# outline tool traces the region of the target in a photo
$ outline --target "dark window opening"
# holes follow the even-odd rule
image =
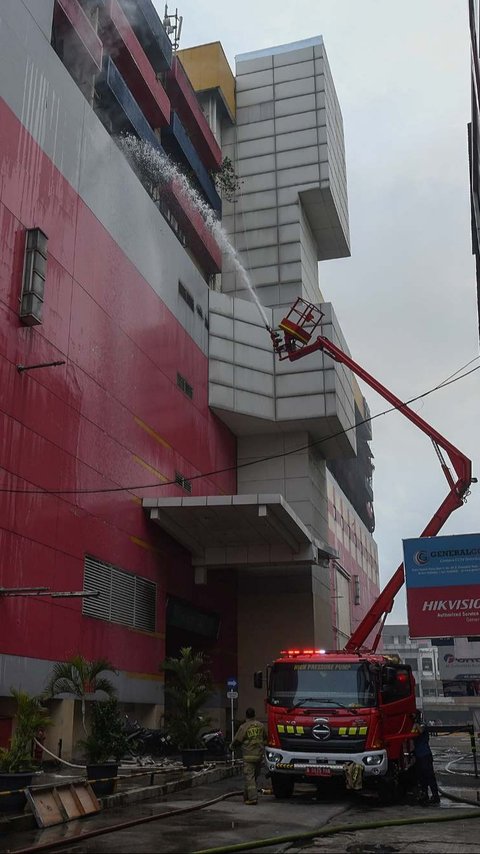
[[[193,399],[193,388],[183,376],[179,373],[177,373],[177,386],[191,399]]]
[[[191,481],[186,478],[179,472],[175,472],[175,483],[182,487],[186,491],[190,493],[192,492],[192,486]]]
[[[192,296],[185,286],[180,282],[178,284],[178,292],[180,296],[186,303],[192,312],[194,311],[194,300]]]

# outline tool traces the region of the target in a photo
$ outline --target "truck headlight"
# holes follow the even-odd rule
[[[383,755],[377,754],[375,755],[368,755],[364,757],[363,758],[363,763],[366,765],[372,766],[381,764],[383,760]]]
[[[266,750],[266,757],[268,761],[277,764],[282,761],[283,757],[280,753],[270,750]]]

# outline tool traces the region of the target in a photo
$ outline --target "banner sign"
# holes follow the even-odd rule
[[[477,652],[478,648],[478,644],[474,644],[475,650],[469,657],[463,657],[455,655],[453,650],[446,652],[440,649],[438,657],[440,678],[443,680],[466,682],[464,681],[480,681],[480,654]]]
[[[416,638],[437,637],[460,637],[480,635],[480,534],[459,535],[409,539],[403,541],[404,562],[407,591],[407,607],[410,637]]]

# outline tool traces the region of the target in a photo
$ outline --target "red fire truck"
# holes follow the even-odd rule
[[[326,778],[345,777],[356,780],[354,786],[376,787],[385,799],[391,800],[413,763],[412,748],[412,728],[416,714],[415,687],[411,668],[393,657],[376,653],[386,616],[392,609],[395,595],[404,583],[404,568],[402,563],[354,632],[343,650],[287,649],[268,669],[267,713],[268,717],[268,742],[266,760],[275,797],[290,797],[296,781],[318,782]],[[472,481],[470,460],[328,339],[315,333],[324,315],[318,307],[299,298],[279,325],[279,331],[271,331],[274,350],[279,358],[294,361],[320,349],[349,368],[389,402],[431,439],[449,487],[448,494],[421,534],[425,537],[436,535],[452,512],[464,504]],[[367,642],[379,624],[373,641]],[[454,474],[448,466],[444,454],[448,457]]]

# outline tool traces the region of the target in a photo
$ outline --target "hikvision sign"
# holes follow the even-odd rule
[[[407,590],[407,606],[410,637],[468,636],[480,633],[480,534],[464,535],[410,539],[403,542],[405,571]]]
[[[480,606],[480,598],[468,600],[464,599],[451,600],[436,600],[424,601],[422,608],[423,611],[440,611],[449,612],[458,611],[461,609],[478,609]]]

